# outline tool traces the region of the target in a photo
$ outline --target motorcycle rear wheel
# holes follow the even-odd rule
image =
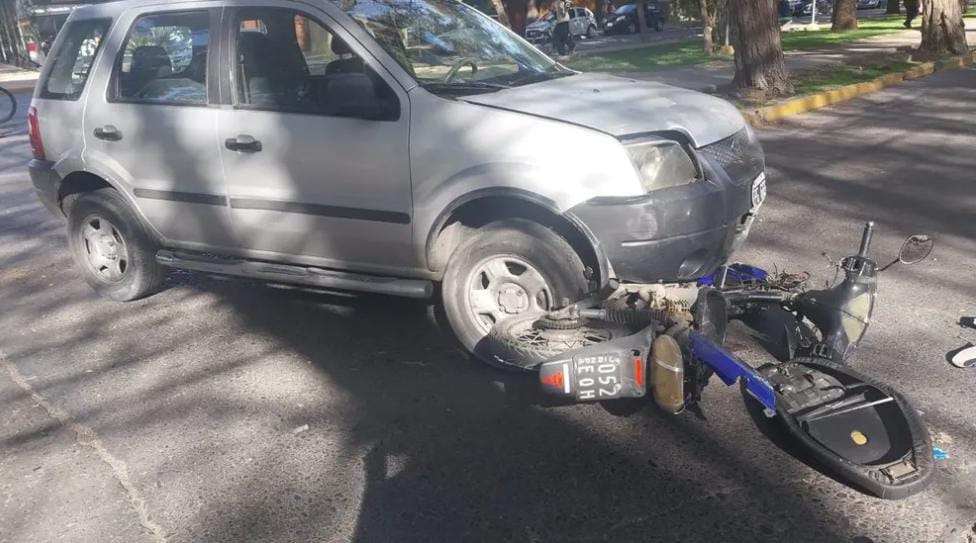
[[[478,345],[479,357],[495,367],[518,372],[535,371],[539,365],[561,354],[566,352],[628,336],[633,333],[627,328],[616,324],[595,321],[583,322],[580,326],[569,329],[554,329],[536,324],[545,313],[535,313],[517,317],[501,322],[492,329],[490,334]]]

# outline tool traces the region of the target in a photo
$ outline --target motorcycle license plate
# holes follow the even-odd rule
[[[753,183],[752,190],[752,203],[753,209],[759,208],[764,202],[767,196],[767,185],[765,172],[758,176]]]
[[[646,392],[645,377],[646,369],[641,357],[633,355],[631,351],[626,349],[612,350],[597,352],[579,352],[569,358],[549,362],[540,366],[540,379],[544,389],[551,394],[567,397],[571,397],[580,402],[597,402],[625,398],[642,397]]]

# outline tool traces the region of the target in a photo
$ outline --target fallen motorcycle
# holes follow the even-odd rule
[[[849,367],[846,362],[866,333],[876,302],[878,274],[899,263],[915,264],[929,257],[935,242],[928,236],[910,236],[896,260],[881,268],[869,255],[874,225],[868,222],[862,234],[859,252],[837,263],[838,280],[830,288],[808,291],[809,274],[774,274],[743,264],[728,265],[692,285],[610,285],[602,294],[553,312],[522,316],[499,323],[477,349],[479,356],[505,368],[537,372],[544,392],[577,402],[632,402],[651,397],[662,410],[675,415],[697,404],[713,375],[729,386],[740,381],[742,389],[802,447],[836,476],[869,493],[885,499],[902,499],[925,489],[934,468],[931,439],[915,410],[899,392]],[[754,367],[741,360],[723,346],[731,319],[737,319],[755,330],[769,352],[780,362]]]

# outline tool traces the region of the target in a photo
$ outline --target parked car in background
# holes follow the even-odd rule
[[[796,7],[794,10],[794,16],[811,16],[812,14],[813,0],[802,0]],[[829,0],[817,0],[817,14],[829,15],[833,9],[833,3]]]
[[[58,33],[72,11],[78,8],[78,5],[59,4],[51,4],[40,6],[18,7],[18,24],[30,62],[39,66],[43,65],[48,52]]]
[[[888,4],[888,0],[857,0],[857,9],[886,9]]]
[[[550,13],[538,19],[526,27],[526,38],[530,43],[537,44],[551,43],[555,25],[555,15]]]
[[[636,4],[625,4],[620,6],[611,14],[607,16],[604,28],[606,34],[633,34],[639,31],[638,13]],[[657,2],[647,2],[645,6],[645,18],[647,26],[659,32],[663,30],[667,17],[666,13]]]
[[[588,8],[575,7],[569,9],[570,19],[570,30],[574,37],[594,38],[597,34],[598,24],[595,16]],[[556,23],[555,15],[550,13],[527,26],[526,35],[527,40],[534,44],[551,43]]]

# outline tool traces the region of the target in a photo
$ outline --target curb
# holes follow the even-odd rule
[[[769,123],[788,117],[832,105],[874,92],[905,81],[921,78],[941,71],[961,68],[976,62],[976,50],[967,54],[944,60],[923,63],[904,72],[888,74],[871,81],[843,86],[836,89],[789,100],[783,103],[742,112],[749,124],[760,125]]]

